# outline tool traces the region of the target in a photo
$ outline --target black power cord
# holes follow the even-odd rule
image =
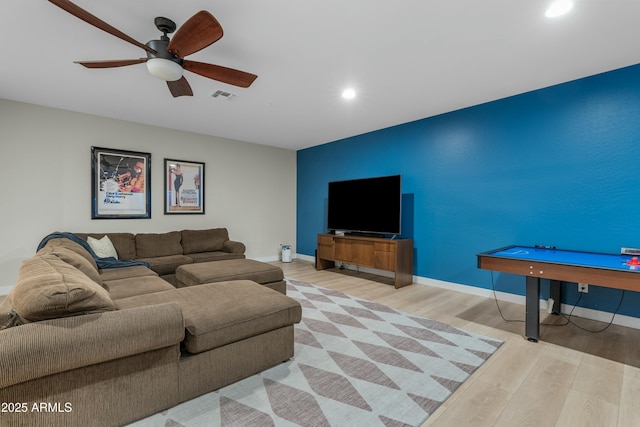
[[[492,290],[494,298],[495,303],[499,313],[504,322],[509,323],[516,323],[520,322],[524,324],[525,320],[515,319],[506,319],[503,314],[498,302],[497,296],[495,288],[494,277],[493,271],[491,269],[491,280]]]
[[[604,328],[597,330],[591,330],[583,327],[575,323],[572,319],[573,313],[581,299],[584,293],[579,292],[579,295],[568,316],[561,313],[559,314],[567,321],[561,324],[541,323],[542,326],[567,326],[569,323],[582,330],[589,333],[600,333],[606,331],[613,323],[614,319],[618,312],[623,302],[626,290],[622,289],[621,292],[620,300],[608,324]],[[506,319],[503,314],[498,301],[495,286],[493,271],[491,271],[491,279],[492,291],[494,296],[494,300],[499,313],[504,322],[509,323],[525,322],[525,320],[515,319]]]
[[[567,323],[570,323],[576,327],[586,332],[591,333],[600,333],[606,331],[613,323],[613,321],[619,310],[621,306],[625,296],[626,290],[621,290],[621,294],[619,302],[610,320],[606,326],[601,329],[597,330],[591,330],[583,327],[577,324],[571,319],[573,312],[576,307],[582,296],[581,292],[576,303],[570,312],[568,317],[563,314],[561,314],[566,320],[567,318]]]

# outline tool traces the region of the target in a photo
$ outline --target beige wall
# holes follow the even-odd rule
[[[7,292],[14,283],[22,260],[32,255],[41,239],[52,231],[98,231],[159,232],[192,228],[228,227],[232,239],[244,242],[247,246],[247,256],[256,259],[277,259],[279,244],[295,244],[295,179],[296,151],[276,148],[70,112],[0,99],[0,227],[2,239],[0,246],[0,294]],[[91,146],[131,150],[151,153],[152,219],[91,220]],[[205,162],[205,215],[164,215],[164,186],[163,163],[165,158]]]

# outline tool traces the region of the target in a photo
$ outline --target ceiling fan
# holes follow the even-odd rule
[[[171,94],[175,97],[193,95],[192,89],[183,75],[184,69],[208,78],[244,88],[249,87],[257,77],[253,74],[217,65],[188,60],[184,58],[212,44],[221,38],[223,34],[222,27],[214,17],[208,11],[201,11],[195,14],[180,27],[171,40],[167,35],[176,31],[176,24],[168,18],[159,17],[155,18],[155,26],[164,34],[157,40],[152,40],[143,44],[125,34],[68,0],[48,0],[52,3],[80,19],[110,34],[145,50],[147,58],[120,60],[80,61],[75,62],[88,68],[111,68],[146,63],[149,72],[156,77],[166,81]]]

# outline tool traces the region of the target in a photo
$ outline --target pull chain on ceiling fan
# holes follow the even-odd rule
[[[155,26],[164,34],[158,39],[142,44],[68,0],[48,0],[53,4],[82,20],[112,35],[141,48],[146,51],[147,58],[119,60],[84,61],[75,61],[87,68],[111,68],[146,63],[149,72],[156,77],[166,81],[171,94],[175,97],[193,95],[190,85],[182,74],[186,70],[214,80],[245,88],[250,86],[257,77],[256,75],[238,70],[217,65],[188,60],[184,58],[209,46],[219,40],[223,35],[222,27],[216,19],[208,11],[201,11],[195,14],[176,31],[176,24],[168,18],[159,17],[155,18]],[[167,35],[175,31],[175,34],[171,40]]]

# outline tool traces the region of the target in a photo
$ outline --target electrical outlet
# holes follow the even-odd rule
[[[589,285],[585,283],[578,283],[578,290],[579,292],[588,293],[588,287]]]

